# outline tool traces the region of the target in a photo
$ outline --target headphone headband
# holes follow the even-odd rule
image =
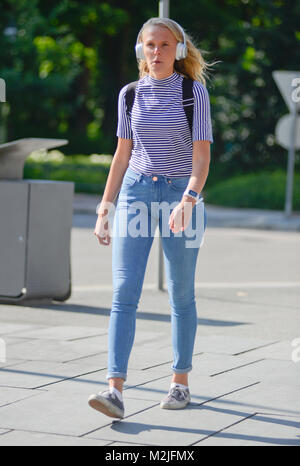
[[[169,20],[171,21],[176,25],[181,32],[183,38],[183,42],[179,42],[177,43],[176,54],[176,60],[180,60],[186,58],[187,54],[187,48],[186,37],[185,33],[183,29],[178,23],[173,20]],[[142,42],[138,42],[139,36],[140,38],[140,33],[139,33],[136,44],[135,48],[136,52],[136,55],[137,59],[144,59],[145,61],[145,56],[143,50],[143,46]]]

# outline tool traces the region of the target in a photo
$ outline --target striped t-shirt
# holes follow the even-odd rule
[[[139,80],[137,85],[134,104],[132,109],[131,118],[126,114],[126,108],[125,95],[128,84],[120,90],[118,104],[118,119],[117,136],[126,139],[133,139],[133,148],[128,167],[135,171],[147,175],[184,176],[191,175],[192,165],[193,141],[200,140],[208,140],[213,143],[209,95],[205,86],[196,80],[193,84],[194,104],[193,137],[191,133],[182,102],[182,84],[183,76],[175,72],[170,76],[163,79],[157,79],[148,75]]]

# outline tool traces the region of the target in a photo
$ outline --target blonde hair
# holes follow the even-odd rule
[[[185,32],[187,49],[187,57],[179,61],[175,60],[174,68],[176,72],[188,78],[201,82],[206,86],[206,79],[209,78],[207,71],[217,62],[211,63],[206,62],[203,57],[203,54],[207,52],[201,50],[195,46],[191,37]],[[142,36],[145,29],[151,26],[159,26],[168,28],[179,42],[183,42],[182,33],[176,22],[168,18],[151,18],[143,25],[138,35],[137,43],[143,43]],[[146,60],[142,59],[138,60],[139,75],[140,79],[149,74],[149,69]]]

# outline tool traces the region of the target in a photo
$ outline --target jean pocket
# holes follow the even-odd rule
[[[191,177],[182,177],[184,178],[172,179],[171,180],[170,185],[172,189],[176,190],[177,191],[185,191],[186,187],[187,188],[190,178]]]
[[[137,173],[132,170],[128,171],[127,169],[123,178],[123,182],[122,184],[127,187],[130,187],[134,185],[140,178],[141,174],[139,173]]]

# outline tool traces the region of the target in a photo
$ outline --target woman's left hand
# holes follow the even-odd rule
[[[183,202],[182,200],[173,210],[169,218],[169,226],[173,233],[175,234],[179,232],[180,231],[184,231],[187,227],[188,226],[192,216],[193,204],[193,202],[187,201]]]

